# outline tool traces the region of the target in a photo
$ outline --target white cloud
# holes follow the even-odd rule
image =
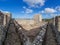
[[[60,6],[57,6],[55,9],[58,11],[60,11]]]
[[[23,5],[23,9],[26,9],[25,5],[24,7]]]
[[[33,10],[25,7],[26,6],[23,7],[24,11],[21,12],[24,13],[28,14],[33,13]]]
[[[4,11],[0,9],[1,12],[4,13],[9,13],[11,12],[5,11]]]
[[[46,8],[42,11],[40,12],[43,13],[53,13],[57,12],[55,9],[51,8]]]
[[[51,8],[45,8],[45,12],[48,13],[55,13],[57,11],[55,9]]]
[[[43,6],[45,2],[45,0],[22,0],[25,2],[31,7],[36,7]]]
[[[41,12],[40,10],[40,13],[44,13],[43,9]]]
[[[28,14],[33,12],[33,10],[31,9],[26,9],[25,13],[26,12]]]

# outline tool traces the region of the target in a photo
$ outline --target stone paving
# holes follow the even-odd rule
[[[10,23],[8,28],[7,31],[6,38],[4,42],[4,45],[21,45],[20,40],[17,33],[16,32],[16,28],[14,24],[12,23]]]
[[[44,44],[42,45],[57,45],[57,43],[55,35],[49,23],[47,26],[47,30],[45,35]]]
[[[5,34],[4,28],[1,24],[0,26],[0,45],[2,45],[3,40],[4,42]]]

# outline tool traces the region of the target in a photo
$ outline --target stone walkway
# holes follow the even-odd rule
[[[19,25],[18,23],[15,22],[14,20],[10,21],[9,25],[7,29],[6,32],[3,31],[3,32],[1,33],[2,34],[2,36],[0,35],[1,38],[0,38],[1,40],[4,40],[0,42],[1,45],[57,45],[56,38],[55,38],[55,35],[52,30],[51,28],[50,25],[47,26],[47,25],[43,25],[41,28],[39,27],[39,32],[37,33],[37,35],[34,34],[32,31],[32,35],[35,35],[34,40],[32,40],[32,38],[29,37],[29,38],[27,34],[29,34],[29,33],[26,33],[25,29],[23,29],[24,28]],[[2,39],[3,36],[5,36],[5,39],[4,38]],[[6,35],[3,35],[3,34],[6,34]],[[37,29],[36,29],[37,32]],[[1,29],[1,28],[0,28]],[[3,30],[3,29],[2,30]],[[0,31],[1,32],[1,31]],[[3,32],[4,32],[4,33]],[[31,40],[32,40],[32,41]],[[2,44],[3,43],[3,44]]]

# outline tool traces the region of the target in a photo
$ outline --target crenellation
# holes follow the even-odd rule
[[[40,24],[38,23],[42,22],[42,16],[43,15],[37,14],[36,15],[35,14],[33,18],[35,23],[36,24]]]
[[[55,19],[55,25],[58,31],[60,32],[60,16],[56,16]]]
[[[1,39],[0,39],[0,45],[4,44],[3,45],[43,45],[44,44],[44,45],[57,45],[57,43],[56,40],[60,43],[60,41],[59,40],[60,38],[57,36],[57,33],[56,36],[55,36],[55,32],[56,30],[53,30],[54,27],[53,26],[51,22],[48,23],[42,21],[42,15],[39,15],[39,14],[34,15],[33,19],[30,19],[30,20],[29,19],[23,19],[21,20],[21,19],[13,19],[11,13],[3,13],[3,12],[0,12],[0,16],[1,18],[0,18],[0,27],[2,24],[3,26],[7,26],[7,24],[8,24],[8,27],[6,29],[2,29],[0,28],[1,30],[0,31],[1,33],[0,33],[1,35],[0,35]],[[56,17],[55,20],[52,19],[52,22],[54,23],[53,21],[55,21],[55,25],[58,31],[60,31],[59,29],[60,29],[60,17]],[[2,39],[2,35],[4,39]],[[4,30],[7,30],[4,32]],[[3,31],[2,33],[1,31]],[[5,34],[3,35],[3,33]],[[58,38],[55,37],[58,37]],[[45,39],[47,39],[45,40]],[[55,39],[57,39],[55,40]],[[3,40],[1,41],[1,40]],[[4,41],[2,42],[2,41]],[[8,24],[9,23],[9,24]],[[53,27],[53,28],[52,27]],[[28,30],[29,29],[29,30]],[[45,43],[45,44],[44,44]]]
[[[7,13],[0,11],[0,17],[1,19],[0,24],[4,25],[8,24],[11,18],[12,18],[11,13]]]
[[[4,19],[4,15],[0,10],[0,25],[3,25],[4,21],[3,23]]]

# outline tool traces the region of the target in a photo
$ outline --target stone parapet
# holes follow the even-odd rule
[[[55,19],[55,25],[58,31],[60,32],[60,16],[56,16]]]

